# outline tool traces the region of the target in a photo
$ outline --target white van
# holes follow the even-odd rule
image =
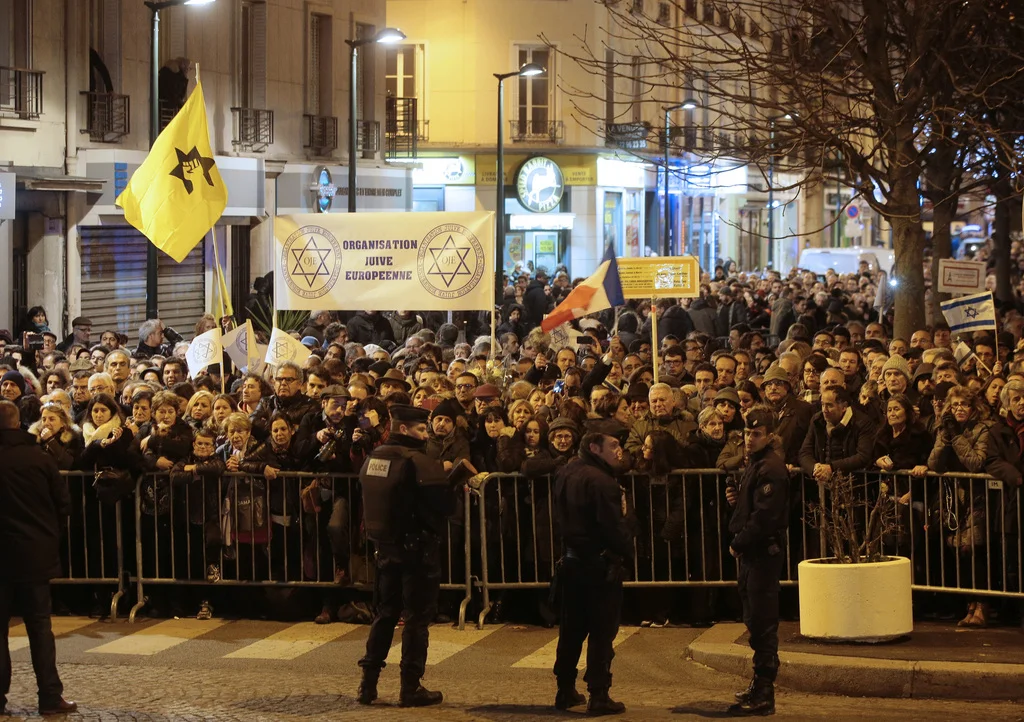
[[[800,255],[798,267],[812,272],[819,275],[824,275],[828,269],[832,269],[839,274],[857,273],[861,261],[867,262],[871,270],[881,270],[890,275],[894,260],[894,254],[892,250],[883,248],[865,247],[856,246],[847,248],[805,248]]]

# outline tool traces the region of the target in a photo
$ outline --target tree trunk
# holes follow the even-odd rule
[[[995,297],[1000,302],[1012,302],[1014,298],[1011,276],[1010,240],[1011,224],[1011,210],[1017,207],[1013,200],[1012,190],[1007,187],[1011,184],[1004,182],[998,182],[993,188],[997,198],[997,203],[995,208],[992,238],[992,258],[995,267],[996,283]]]
[[[892,226],[895,261],[892,275],[896,279],[894,314],[894,337],[910,339],[914,331],[925,327],[925,292],[923,272],[923,256],[924,236],[920,218],[920,205],[917,181],[919,174],[910,173],[903,170],[892,179],[889,220]]]
[[[958,201],[958,196],[951,196],[934,205],[933,220],[931,274],[932,283],[931,308],[933,323],[937,322],[943,318],[941,311],[940,302],[948,299],[951,294],[938,292],[940,275],[939,270],[939,263],[941,259],[948,259],[952,257],[951,224],[956,212]]]

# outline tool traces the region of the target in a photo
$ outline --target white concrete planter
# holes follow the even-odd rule
[[[912,598],[912,568],[909,558],[894,557],[882,562],[855,564],[830,563],[829,558],[800,561],[798,572],[800,611],[800,634],[806,637],[838,641],[882,642],[909,634],[913,629]]]

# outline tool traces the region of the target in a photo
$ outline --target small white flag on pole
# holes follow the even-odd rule
[[[221,330],[216,327],[193,339],[186,353],[186,359],[189,369],[189,373],[193,378],[209,366],[221,362],[223,352],[221,340]]]
[[[299,340],[295,339],[287,333],[275,327],[270,338],[265,358],[266,363],[273,366],[289,361],[302,365],[311,354],[310,350],[301,344]]]
[[[942,312],[949,326],[952,333],[989,329],[996,330],[996,319],[993,296],[990,292],[983,292],[949,300],[941,303]]]
[[[250,320],[246,320],[245,324],[234,329],[223,336],[223,343],[225,350],[235,365],[244,372],[251,368],[256,367],[263,357],[258,348],[255,338],[255,334]]]

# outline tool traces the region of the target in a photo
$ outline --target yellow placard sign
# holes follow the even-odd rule
[[[698,260],[690,255],[680,257],[618,258],[617,262],[623,293],[626,299],[636,298],[681,297],[695,297],[699,295],[700,271]]]

